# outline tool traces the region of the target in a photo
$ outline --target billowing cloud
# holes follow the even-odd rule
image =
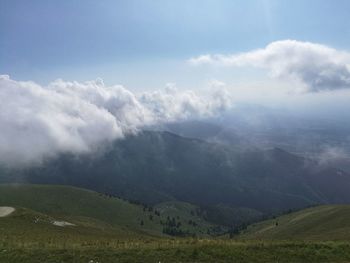
[[[0,82],[0,163],[10,165],[23,165],[41,161],[46,158],[65,152],[76,153],[87,153],[95,150],[107,143],[122,137],[128,133],[134,132],[146,125],[150,125],[170,121],[209,116],[229,107],[229,103],[221,98],[224,93],[216,91],[208,97],[199,96],[191,91],[178,91],[173,85],[164,90],[140,94],[135,94],[121,86],[106,86],[102,80],[90,81],[82,83],[57,80],[44,87],[33,82],[21,82],[10,79],[8,75],[1,75]]]
[[[350,88],[350,53],[334,49],[327,46],[313,43],[290,40],[284,40],[271,43],[264,48],[248,52],[230,55],[203,55],[189,60],[190,63],[195,65],[204,64],[208,64],[230,66],[240,67],[244,66],[248,66],[266,69],[269,71],[272,77],[291,80],[290,79],[296,80],[303,84],[306,92],[316,92],[326,90],[332,90]]]
[[[157,122],[172,121],[208,116],[228,109],[232,104],[232,99],[230,95],[224,87],[219,88],[215,86],[212,87],[212,92],[206,97],[198,96],[193,90],[179,91],[173,83],[168,83],[166,89],[141,94],[140,101],[143,105],[153,113],[153,115]]]

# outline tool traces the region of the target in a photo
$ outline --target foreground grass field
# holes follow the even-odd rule
[[[10,247],[2,246],[0,252],[0,262],[16,263],[19,262],[37,263],[41,262],[50,263],[63,262],[90,263],[94,262],[107,263],[124,262],[122,263],[139,262],[149,263],[160,262],[236,262],[242,263],[244,262],[251,263],[258,262],[262,263],[266,262],[313,262],[317,263],[328,262],[350,262],[350,244],[341,242],[253,242],[255,241],[244,242],[216,240],[206,240],[185,239],[181,240],[162,240],[147,242],[123,242],[116,245],[109,246],[100,244],[100,246],[81,248],[68,247],[64,248],[30,248]]]
[[[0,262],[56,263],[61,262],[69,263],[124,262],[208,262],[287,262],[350,262],[350,242],[344,241],[306,241],[296,240],[282,241],[270,240],[258,241],[253,239],[249,240],[233,240],[222,238],[213,239],[195,238],[172,238],[141,235],[127,229],[113,227],[100,221],[81,218],[78,224],[74,226],[58,227],[51,223],[58,218],[24,208],[17,208],[15,212],[5,217],[0,218]],[[68,220],[73,219],[69,217],[58,220]]]

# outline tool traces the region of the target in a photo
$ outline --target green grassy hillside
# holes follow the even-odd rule
[[[285,215],[249,226],[247,230],[239,236],[240,238],[251,239],[262,239],[285,240],[289,239],[310,240],[350,240],[350,205],[327,205],[325,206],[319,206],[306,209]]]
[[[180,238],[161,235],[161,228],[165,226],[157,221],[174,220],[182,223],[181,229],[195,231],[199,234],[212,226],[202,218],[198,207],[187,203],[177,202],[162,203],[152,208],[131,204],[125,201],[78,188],[57,186],[19,185],[0,185],[0,206],[13,206],[17,209],[8,216],[0,217],[0,262],[25,262],[29,263],[46,262],[72,262],[76,263],[99,262],[238,262],[350,262],[350,243],[345,241],[330,242],[318,241],[329,239],[347,239],[349,232],[350,206],[326,206],[311,208],[251,226],[243,236],[254,240],[231,240],[219,238]],[[311,241],[297,240],[267,240],[259,241],[255,238],[263,238],[264,234],[266,239],[287,239],[292,238],[315,239]],[[64,221],[74,224],[62,227],[52,224],[56,221]],[[145,220],[144,225],[140,225],[138,220]],[[185,222],[196,222],[195,226]],[[148,235],[153,232],[157,235]],[[151,214],[153,219],[148,219]]]
[[[125,240],[134,240],[146,237],[145,236],[121,226],[111,226],[101,221],[95,220],[91,218],[77,218],[66,216],[53,216],[41,213],[25,208],[16,207],[16,211],[7,216],[0,218],[0,227],[1,231],[0,240],[0,244],[13,248],[18,247],[29,249],[41,247],[44,248],[63,248],[67,246],[74,247],[88,247]],[[54,225],[62,222],[70,223],[66,226]]]
[[[98,222],[111,227],[128,232],[132,231],[141,235],[145,234],[158,236],[163,234],[165,226],[171,230],[180,232],[184,235],[206,235],[208,229],[214,229],[215,225],[206,222],[200,218],[197,214],[191,215],[191,211],[186,208],[190,204],[184,203],[178,203],[177,206],[180,209],[176,212],[166,209],[161,203],[158,207],[152,208],[133,204],[115,197],[108,196],[84,189],[66,186],[34,185],[0,185],[0,206],[7,206],[22,207],[60,219],[63,218],[78,225],[85,224],[93,221],[92,225]],[[196,223],[195,227],[188,223],[190,218]],[[168,234],[180,234],[178,233],[165,233]],[[174,221],[176,225],[171,225]],[[196,210],[194,206],[191,209]]]
[[[148,211],[144,212],[141,206],[138,206],[116,198],[112,198],[95,192],[73,187],[61,186],[37,185],[0,185],[0,206],[11,206],[28,208],[38,212],[44,213],[56,217],[68,217],[75,222],[85,218],[92,218],[114,227],[122,227],[127,229],[158,233],[161,231],[158,222],[148,220],[149,215]],[[144,224],[141,228],[140,221],[144,220]]]

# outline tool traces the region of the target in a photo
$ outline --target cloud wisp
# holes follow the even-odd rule
[[[254,67],[268,70],[271,76],[275,78],[291,80],[295,80],[302,85],[305,92],[317,92],[327,90],[333,90],[350,88],[350,53],[332,48],[324,45],[307,42],[303,42],[292,40],[284,40],[271,43],[264,48],[238,54],[226,55],[204,55],[190,59],[189,62],[194,65],[205,64],[238,67]]]
[[[147,125],[153,125],[163,122],[205,117],[214,115],[230,106],[231,102],[225,97],[224,90],[216,91],[209,96],[200,96],[191,91],[179,91],[173,86],[157,91],[139,94],[135,94],[121,86],[106,86],[102,80],[90,81],[82,83],[57,80],[44,87],[31,81],[21,82],[10,79],[8,75],[1,75],[0,82],[0,163],[11,166],[25,165],[40,162],[46,158],[67,152],[76,154],[89,153],[118,138],[123,138],[126,134],[135,132]]]

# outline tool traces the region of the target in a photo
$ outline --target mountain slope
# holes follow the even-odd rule
[[[349,240],[350,236],[350,205],[328,205],[326,206],[319,206],[306,209],[296,212],[288,214],[269,220],[249,226],[248,229],[239,237],[246,239],[263,239],[284,240],[288,239],[311,240]]]
[[[73,245],[90,244],[91,246],[107,242],[114,242],[117,240],[126,240],[142,238],[149,238],[145,234],[117,225],[112,226],[101,221],[86,217],[79,218],[61,215],[55,216],[42,213],[25,208],[19,207],[15,207],[16,209],[11,215],[0,218],[0,225],[1,233],[0,240],[1,244],[6,244],[10,246],[15,247],[23,243],[27,249],[33,246],[44,246],[50,248],[64,247],[67,242]]]
[[[181,226],[176,229],[188,234],[207,235],[207,229],[213,229],[217,226],[204,221],[197,215],[191,215],[189,211],[175,214],[164,211],[130,203],[121,199],[78,188],[65,186],[41,185],[0,185],[0,206],[9,206],[29,208],[30,209],[58,219],[63,219],[80,226],[83,225],[99,225],[103,228],[115,228],[126,233],[134,232],[128,236],[141,235],[139,236],[152,235],[159,236],[163,235],[163,230],[167,222],[167,218],[176,216],[176,223],[181,222]],[[189,217],[198,224],[196,228],[190,227],[187,221]],[[194,205],[192,209],[197,209]]]
[[[170,201],[179,201],[191,203],[203,207],[224,206],[235,209],[250,208],[255,214],[280,212],[292,208],[300,208],[314,204],[343,203],[350,202],[350,175],[346,172],[331,166],[323,167],[312,161],[289,153],[280,149],[275,149],[263,151],[256,150],[242,151],[220,144],[210,143],[195,139],[184,138],[167,132],[149,132],[129,136],[123,140],[116,141],[107,151],[94,155],[79,156],[63,155],[54,160],[49,160],[41,166],[28,168],[24,170],[3,172],[2,181],[13,181],[47,184],[59,184],[72,185],[122,197],[129,200],[135,200],[152,205]]]

